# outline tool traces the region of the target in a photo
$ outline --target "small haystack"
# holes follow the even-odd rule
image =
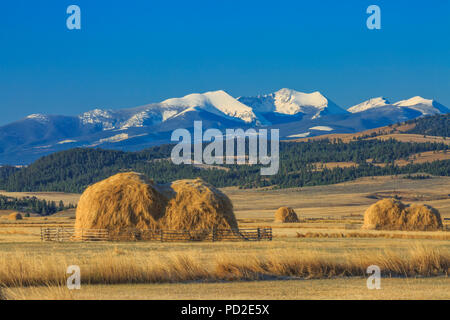
[[[297,215],[293,208],[287,207],[281,207],[276,211],[275,216],[275,222],[288,223],[292,223],[299,222],[298,216]]]
[[[164,215],[164,211],[167,200],[154,183],[138,173],[131,172],[129,173],[121,173],[88,187],[82,195],[77,205],[75,228],[80,229],[107,229],[111,231],[117,231],[133,228],[154,230],[159,228],[159,219]]]
[[[8,220],[15,221],[24,219],[23,218],[23,217],[21,213],[15,212],[8,215]]]
[[[398,200],[392,199],[384,199],[377,202],[367,209],[364,216],[364,223],[361,229],[384,230],[414,230],[418,231],[433,230],[438,230],[442,228],[442,222],[439,212],[434,208],[424,205],[419,205],[407,206]]]
[[[200,179],[193,180],[181,180],[175,181],[165,188],[164,193],[169,199],[164,218],[164,227],[169,230],[187,230],[187,231],[219,229],[237,229],[238,225],[233,211],[233,207],[229,198],[216,188]]]

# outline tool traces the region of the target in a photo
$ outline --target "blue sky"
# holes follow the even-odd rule
[[[436,99],[450,108],[450,0],[422,1],[368,1],[362,0],[348,1],[240,1],[230,0],[148,1],[51,0],[32,1],[2,1],[0,8],[0,91],[1,125],[34,113],[75,115],[93,108],[116,108],[137,106],[191,93],[222,89],[234,96],[265,94],[286,87],[306,92],[319,91],[341,106],[348,107],[372,97],[383,96],[395,101],[417,95]],[[80,5],[82,17],[82,30],[70,32],[66,27],[66,8],[72,4]],[[366,7],[375,3],[381,7],[382,30],[368,30],[366,26]]]

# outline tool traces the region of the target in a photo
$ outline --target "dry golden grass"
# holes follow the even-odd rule
[[[441,137],[433,136],[425,136],[418,134],[403,134],[396,133],[392,134],[389,134],[380,136],[373,138],[376,139],[385,140],[394,139],[401,142],[408,142],[427,143],[425,142],[439,143],[450,144],[450,139],[445,139]]]
[[[249,255],[216,253],[214,260],[207,264],[200,262],[195,254],[171,254],[147,256],[124,254],[113,250],[87,258],[83,257],[74,259],[67,257],[33,255],[13,252],[0,256],[0,287],[48,286],[64,285],[66,280],[66,268],[70,265],[80,265],[82,283],[87,284],[174,283],[189,281],[221,281],[256,280],[285,277],[292,277],[308,279],[347,276],[364,276],[368,265],[379,265],[384,276],[429,276],[448,275],[450,264],[450,255],[448,251],[430,247],[417,246],[402,254],[388,250],[374,252],[350,251],[338,256],[318,251],[297,250],[269,251]]]
[[[419,239],[442,240],[450,240],[450,233],[442,232],[438,234],[422,234],[400,233],[386,233],[352,232],[308,232],[304,233],[300,232],[297,232],[297,237],[300,238],[375,238],[398,239]]]
[[[404,278],[382,278],[381,285],[381,290],[367,290],[366,279],[359,277],[345,277],[331,279],[255,281],[221,282],[210,283],[198,282],[171,284],[96,285],[83,285],[81,290],[72,290],[59,286],[49,287],[45,286],[39,287],[11,288],[4,290],[4,299],[31,300],[72,300],[76,299],[91,300],[115,300],[119,299],[148,300],[172,299],[177,300],[208,300],[212,299],[219,300],[223,299],[232,300],[283,300],[287,299],[300,300],[372,299],[395,300],[403,299],[426,300],[439,299],[450,300],[450,277]]]
[[[40,242],[39,226],[74,225],[74,220],[68,215],[27,218],[21,221],[0,220],[0,270],[6,279],[27,283],[38,283],[38,286],[10,287],[2,291],[8,298],[97,299],[145,298],[162,299],[184,298],[189,299],[247,299],[251,298],[282,299],[361,298],[448,298],[448,277],[383,279],[383,285],[393,280],[396,284],[390,290],[367,290],[364,277],[329,277],[357,257],[361,257],[360,261],[371,262],[378,256],[401,257],[392,261],[393,266],[400,260],[407,265],[412,255],[411,249],[419,238],[421,243],[447,257],[450,250],[448,231],[366,231],[346,230],[348,225],[358,227],[362,224],[361,214],[376,201],[371,195],[381,193],[408,196],[408,203],[426,203],[438,209],[442,217],[450,218],[450,199],[446,198],[450,184],[450,177],[435,177],[425,180],[412,180],[389,176],[385,177],[370,177],[335,185],[278,190],[239,190],[235,188],[227,188],[223,190],[232,200],[240,227],[272,226],[275,237],[272,242],[248,242],[230,243],[224,242],[174,243],[140,242],[100,243],[54,243]],[[249,272],[248,278],[276,279],[276,281],[222,282],[217,271],[219,262],[234,262],[221,265],[242,270],[257,270],[271,261],[272,267],[267,267],[263,273]],[[66,266],[78,263],[82,268],[82,277],[87,276],[81,290],[68,294],[64,286]],[[313,257],[326,262],[322,273],[311,267],[313,272],[299,277],[280,275],[280,265],[306,266],[314,261]],[[301,223],[283,224],[273,223],[273,212],[283,204],[301,211],[302,219]],[[199,279],[193,282],[181,283],[176,279],[186,279],[185,272],[176,272],[183,265],[191,270],[189,279]],[[304,279],[309,276],[315,278],[326,277],[322,280],[285,281],[280,279]],[[221,277],[236,278],[235,271],[222,272]],[[55,283],[63,283],[57,287],[46,284],[45,275]],[[118,282],[122,284],[88,284],[88,281],[103,283],[104,278],[111,283]],[[244,262],[248,258],[257,261],[249,266]],[[306,237],[297,238],[297,233],[310,234]],[[419,268],[420,264],[416,256],[414,264]],[[136,282],[128,285],[129,278]],[[244,266],[233,264],[240,261]],[[11,269],[3,268],[10,263]],[[117,271],[118,275],[108,275]],[[149,284],[136,284],[144,281]],[[408,283],[419,283],[413,286]],[[448,221],[443,221],[447,227]]]

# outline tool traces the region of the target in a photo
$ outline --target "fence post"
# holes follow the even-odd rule
[[[257,229],[257,240],[260,241],[261,239],[261,232],[259,226]]]
[[[215,242],[216,238],[216,226],[214,226],[212,230],[212,242]]]
[[[163,230],[161,230],[160,233],[160,241],[163,242]]]

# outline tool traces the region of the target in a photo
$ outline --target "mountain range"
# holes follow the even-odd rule
[[[260,127],[280,129],[280,137],[286,140],[332,133],[353,133],[429,115],[449,113],[449,109],[436,101],[417,96],[409,99],[391,103],[384,97],[373,98],[346,109],[341,107],[319,92],[305,93],[289,89],[282,89],[271,94],[249,97],[241,97],[235,98],[222,90],[184,96],[138,107],[115,110],[107,109],[95,109],[76,116],[32,114],[23,119],[0,127],[0,164],[26,165],[46,154],[77,147],[99,147],[107,149],[134,151],[161,144],[169,143],[172,131],[178,128],[192,129],[194,121],[201,120],[204,128],[215,128],[219,129]]]

